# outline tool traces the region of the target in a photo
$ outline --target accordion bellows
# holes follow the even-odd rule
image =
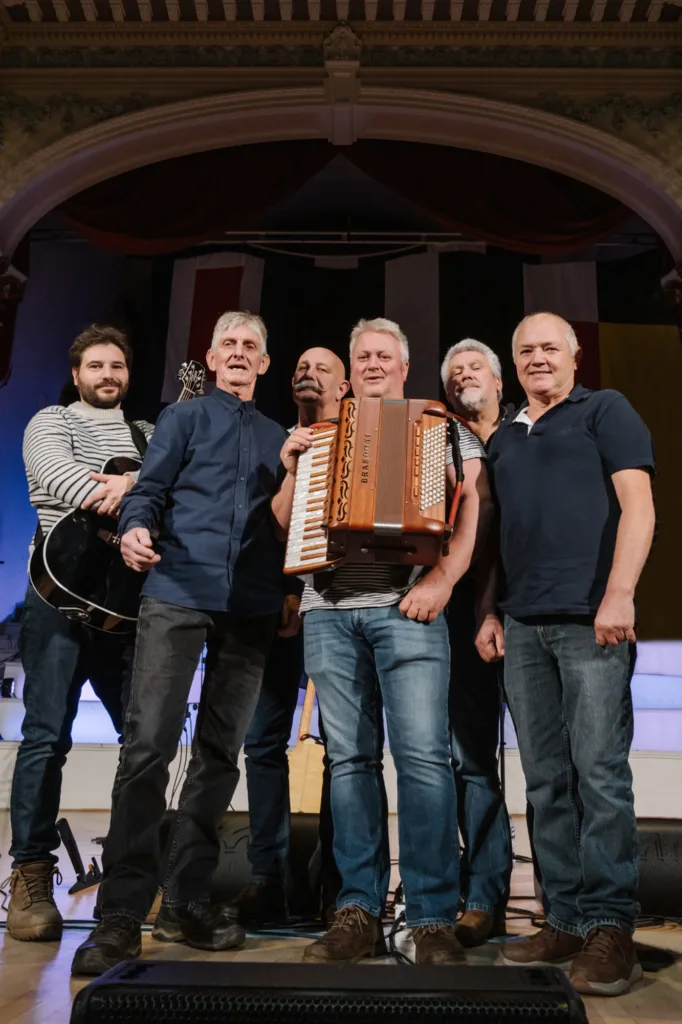
[[[313,424],[313,446],[299,457],[291,522],[288,536],[284,572],[291,574],[317,572],[341,562],[432,566],[437,562],[451,532],[446,520],[446,469],[447,413],[445,406],[435,400],[343,399],[338,423]]]

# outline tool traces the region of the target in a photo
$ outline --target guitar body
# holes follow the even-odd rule
[[[127,568],[121,556],[117,537],[118,521],[114,517],[98,514],[94,511],[78,509],[65,515],[52,528],[32,554],[29,571],[31,582],[39,596],[50,605],[70,618],[106,632],[124,633],[134,631],[142,586],[146,575]],[[139,470],[141,463],[134,460],[118,457],[108,461],[102,469],[103,473],[119,475]]]

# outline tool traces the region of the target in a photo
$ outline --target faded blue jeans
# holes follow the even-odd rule
[[[516,729],[529,802],[534,810],[533,840],[541,872],[548,923],[561,931],[583,936],[598,925],[633,927],[639,908],[635,898],[637,882],[637,836],[631,773],[628,758],[633,732],[633,715],[630,685],[635,659],[635,647],[626,643],[604,649],[596,643],[593,625],[586,620],[521,622],[505,616],[505,692]]]
[[[337,906],[357,905],[376,918],[383,912],[389,885],[390,860],[384,824],[385,798],[378,769],[376,679],[379,684],[386,715],[389,743],[397,773],[400,856],[400,871],[405,891],[407,924],[411,927],[433,923],[455,923],[459,900],[459,868],[456,793],[451,763],[448,723],[449,652],[447,625],[442,614],[431,625],[408,620],[395,605],[383,608],[312,610],[306,614],[304,633],[306,670],[315,683],[327,733],[331,772],[331,798],[334,823],[334,855],[343,881]]]

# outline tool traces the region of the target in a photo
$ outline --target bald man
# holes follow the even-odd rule
[[[251,834],[249,857],[252,868],[252,880],[235,900],[242,925],[254,927],[280,923],[288,918],[287,894],[290,823],[288,757],[287,751],[303,670],[303,643],[298,614],[302,585],[297,578],[286,577],[290,592],[285,599],[289,613],[287,625],[275,641],[265,672],[261,693],[244,745]],[[293,398],[298,408],[298,427],[338,418],[340,402],[349,389],[342,360],[326,347],[307,349],[299,358],[292,381]],[[327,776],[323,782],[323,797],[320,815],[320,836],[322,852],[322,903],[333,906],[339,884],[331,850],[333,830],[329,805],[329,782]]]
[[[651,546],[655,518],[651,482],[654,464],[650,432],[624,396],[613,390],[590,391],[575,382],[580,351],[573,327],[556,315],[538,314],[523,319],[512,339],[514,363],[528,402],[496,430],[487,460],[499,513],[503,591],[496,596],[491,585],[476,646],[485,661],[505,656],[504,683],[517,734],[528,799],[534,810],[533,839],[542,877],[546,922],[537,934],[501,947],[502,962],[518,966],[571,964],[569,978],[579,993],[620,995],[643,976],[631,936],[637,915],[637,834],[628,756],[634,727],[630,683],[635,657],[635,588]]]

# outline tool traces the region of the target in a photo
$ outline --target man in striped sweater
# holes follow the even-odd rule
[[[19,650],[25,674],[23,736],[17,756],[11,795],[12,865],[7,930],[17,940],[53,940],[61,938],[63,923],[53,897],[53,877],[57,873],[55,851],[61,843],[56,828],[63,765],[71,746],[71,731],[82,687],[88,678],[120,735],[129,688],[133,641],[93,632],[46,605],[29,583],[24,606]],[[131,349],[123,333],[111,327],[92,325],[76,339],[69,351],[72,374],[80,399],[69,406],[50,405],[33,416],[25,432],[23,451],[31,503],[38,512],[39,527],[37,539],[45,535],[62,516],[76,508],[95,508],[101,514],[116,512],[124,494],[133,486],[133,477],[101,474],[102,465],[112,456],[141,457],[120,406],[128,389]],[[136,425],[148,439],[154,427],[142,421]]]

